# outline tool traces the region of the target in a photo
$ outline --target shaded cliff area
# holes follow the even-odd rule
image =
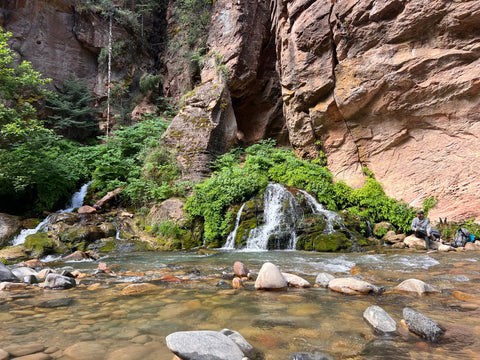
[[[250,144],[265,138],[275,138],[280,144],[291,145],[300,158],[325,157],[328,167],[336,177],[355,187],[363,186],[365,167],[383,184],[387,194],[417,207],[430,195],[439,199],[430,213],[431,218],[447,217],[453,221],[479,217],[480,205],[477,161],[479,156],[477,143],[480,132],[480,4],[476,1],[339,0],[335,1],[306,0],[236,1],[217,0],[209,12],[210,20],[202,36],[184,33],[176,12],[180,1],[171,1],[165,6],[159,6],[142,16],[142,33],[118,22],[114,24],[115,39],[123,44],[123,54],[114,59],[113,80],[128,86],[129,102],[139,94],[136,85],[144,72],[162,76],[162,95],[181,104],[181,109],[163,137],[164,143],[175,149],[186,178],[201,179],[208,174],[210,161],[237,143]],[[108,42],[108,21],[99,14],[83,9],[80,2],[62,0],[54,2],[4,0],[0,7],[0,25],[14,34],[11,47],[44,74],[59,83],[73,75],[88,80],[89,86],[99,99],[105,96],[106,73],[99,60]],[[143,99],[143,104],[136,111],[146,111],[153,99]],[[178,44],[179,36],[194,37]]]

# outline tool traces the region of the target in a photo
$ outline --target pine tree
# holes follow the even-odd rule
[[[65,81],[61,87],[55,86],[57,92],[56,96],[52,97],[47,100],[47,107],[52,110],[54,114],[48,117],[46,121],[47,126],[51,127],[58,133],[70,139],[82,141],[96,134],[99,130],[97,121],[94,115],[94,110],[91,106],[93,98],[85,85],[76,79],[71,79]]]

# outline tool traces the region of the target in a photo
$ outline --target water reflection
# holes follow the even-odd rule
[[[0,294],[0,348],[13,344],[37,342],[64,350],[80,342],[87,342],[81,346],[101,347],[98,359],[112,359],[121,348],[124,353],[133,346],[151,347],[155,349],[156,359],[173,359],[165,344],[165,336],[174,331],[229,328],[238,331],[256,348],[264,353],[266,359],[288,359],[291,353],[325,353],[336,359],[425,359],[429,358],[454,359],[475,359],[480,349],[480,314],[478,309],[480,286],[479,253],[432,254],[399,252],[380,254],[324,254],[292,251],[250,252],[217,251],[206,255],[185,252],[112,254],[103,259],[119,276],[87,277],[78,288],[65,291],[44,291],[40,289]],[[253,290],[253,281],[242,290],[222,289],[215,285],[233,271],[233,262],[242,261],[255,273],[265,261],[273,261],[282,271],[298,274],[313,284],[318,272],[328,272],[338,277],[349,276],[353,265],[357,270],[357,276],[378,286],[386,286],[387,290],[383,295],[348,296],[320,288],[293,289],[283,292],[261,292]],[[428,344],[405,331],[394,337],[377,336],[362,318],[363,311],[370,305],[382,306],[399,324],[404,306],[414,308],[448,328],[446,339],[438,344]],[[391,292],[391,288],[407,278],[417,278],[436,286],[440,293],[421,297]],[[158,285],[158,290],[143,296],[121,296],[120,292],[128,282],[150,281]],[[51,262],[52,266],[93,274],[99,262]],[[188,277],[190,281],[177,284],[159,281],[162,274]],[[69,299],[64,306],[44,307],[48,302],[57,299]],[[471,295],[470,299],[461,300],[452,295],[455,290]]]

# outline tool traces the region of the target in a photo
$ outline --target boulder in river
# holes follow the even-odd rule
[[[445,328],[433,320],[422,314],[410,308],[407,307],[403,309],[403,316],[406,324],[409,330],[410,331],[431,342],[437,342],[444,333],[445,332]]]
[[[243,353],[245,355],[252,359],[256,357],[256,352],[252,345],[248,343],[242,335],[238,332],[233,330],[228,329],[224,329],[219,332],[225,335],[235,342],[235,343],[240,349]]]
[[[5,282],[14,281],[18,281],[19,279],[14,275],[10,269],[8,269],[0,260],[0,282],[7,281]]]
[[[258,276],[255,283],[255,290],[285,290],[288,286],[287,282],[280,271],[277,266],[269,262],[265,262],[259,272]]]
[[[233,360],[241,360],[245,357],[237,344],[227,336],[219,332],[213,331],[183,331],[173,333],[167,336],[166,341],[167,347],[177,356],[184,360],[222,360],[226,359]]]
[[[236,261],[233,266],[234,274],[234,276],[239,277],[247,277],[249,272],[248,267],[247,269],[246,265],[239,261]]]
[[[424,294],[424,293],[437,292],[437,290],[432,286],[420,280],[416,279],[408,279],[393,288],[393,291],[397,292],[408,293],[414,293],[420,296]]]
[[[22,223],[18,217],[4,213],[0,213],[0,247],[7,245],[11,241],[15,235],[19,233],[22,227]]]
[[[308,288],[312,286],[311,285],[308,281],[304,279],[299,276],[293,274],[285,273],[282,272],[282,274],[285,279],[290,287]]]
[[[317,285],[323,287],[328,287],[329,282],[333,279],[336,278],[332,275],[327,273],[319,273],[316,278],[315,283]]]
[[[372,305],[365,310],[363,314],[363,319],[374,328],[376,332],[383,334],[392,334],[396,333],[397,324],[393,318],[382,308],[376,305]]]
[[[71,277],[65,276],[59,274],[51,273],[52,274],[48,274],[45,280],[44,284],[44,288],[47,289],[54,289],[59,290],[68,289],[76,286],[76,281],[75,279]]]
[[[335,278],[329,282],[328,286],[331,290],[347,294],[366,294],[372,292],[376,292],[378,288],[375,286],[365,281],[353,278]]]

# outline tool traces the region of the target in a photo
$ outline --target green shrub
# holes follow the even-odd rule
[[[276,182],[283,185],[303,189],[316,196],[318,200],[332,210],[347,209],[351,215],[360,216],[364,221],[368,220],[372,223],[383,221],[391,222],[397,229],[405,232],[410,229],[411,220],[415,215],[416,211],[403,202],[389,198],[384,192],[381,184],[376,181],[373,176],[369,176],[363,188],[359,189],[352,189],[343,182],[334,183],[332,173],[319,161],[309,161],[298,159],[291,149],[277,148],[274,140],[266,140],[245,149],[237,148],[228,153],[218,157],[211,167],[216,171],[211,177],[195,187],[193,196],[187,200],[186,209],[190,215],[203,218],[205,223],[205,241],[207,245],[226,237],[234,217],[232,213],[226,211],[230,206],[246,201],[251,197],[262,193],[269,182]]]

